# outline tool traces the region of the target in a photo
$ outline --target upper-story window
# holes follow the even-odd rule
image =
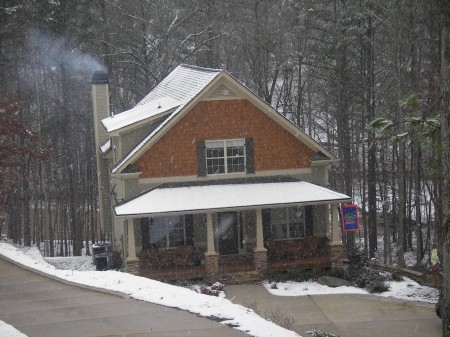
[[[245,172],[245,139],[236,139],[234,140],[223,140],[207,141],[205,142],[206,154],[206,167],[208,175]]]

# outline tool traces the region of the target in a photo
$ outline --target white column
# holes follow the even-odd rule
[[[338,204],[332,204],[330,205],[331,209],[331,231],[330,236],[331,244],[339,244],[342,242],[341,235],[341,230],[339,220],[338,208]]]
[[[133,219],[127,219],[127,252],[128,254],[127,259],[128,261],[137,259],[136,252],[135,238],[134,229],[134,223]]]
[[[213,222],[213,214],[211,213],[207,213],[207,249],[206,254],[209,255],[215,255],[217,254],[215,250],[214,241]]]
[[[262,213],[262,209],[257,209],[256,212],[256,246],[254,250],[255,252],[262,251],[267,251],[264,247],[263,232],[263,224]]]

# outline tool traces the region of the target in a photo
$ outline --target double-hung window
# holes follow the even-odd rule
[[[221,174],[245,172],[245,139],[236,139],[234,140],[225,140],[207,141],[205,142],[206,152],[206,167],[208,175]]]
[[[276,240],[291,239],[301,238],[305,236],[305,211],[303,207],[290,207],[288,208],[279,208],[271,209],[270,213],[271,221],[271,228],[272,238]]]
[[[185,231],[185,225],[184,216],[170,216],[168,217],[161,217],[153,218],[150,224],[150,243],[159,247],[162,248],[168,249],[185,243],[186,236]]]

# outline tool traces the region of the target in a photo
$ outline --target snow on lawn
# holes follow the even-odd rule
[[[313,295],[336,294],[370,294],[368,291],[357,287],[351,287],[344,286],[333,288],[310,281],[311,282],[282,282],[274,283],[264,282],[263,284],[270,293],[277,296],[300,296]],[[411,300],[419,302],[432,303],[436,303],[438,298],[439,290],[427,286],[423,286],[412,280],[406,277],[404,277],[403,281],[394,281],[386,282],[389,286],[391,290],[378,294],[371,294],[372,295],[386,297],[391,297],[406,300]]]
[[[39,271],[54,277],[95,288],[106,289],[126,294],[132,298],[166,306],[182,309],[206,317],[212,317],[223,324],[231,326],[252,336],[259,337],[291,336],[300,337],[297,333],[283,328],[259,316],[252,310],[236,304],[224,298],[200,294],[192,290],[117,271],[81,271],[73,269],[61,270],[50,264],[44,259],[37,248],[25,248],[12,245],[5,242],[0,242],[0,254],[25,266]],[[64,260],[59,259],[47,259],[56,264]],[[69,262],[65,259],[64,267],[69,268]],[[80,266],[78,258],[73,259]]]
[[[0,320],[0,336],[3,337],[27,337],[27,336],[23,334],[12,326]]]

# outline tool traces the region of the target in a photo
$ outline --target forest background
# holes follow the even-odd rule
[[[438,245],[441,261],[443,244],[447,240],[449,205],[449,113],[448,76],[450,21],[449,2],[444,0],[279,0],[131,0],[127,1],[107,0],[52,1],[48,0],[0,0],[0,137],[0,231],[15,242],[27,245],[49,242],[45,255],[79,255],[84,241],[104,240],[108,234],[101,231],[97,217],[97,190],[90,79],[94,70],[106,70],[109,74],[111,110],[117,113],[131,108],[176,66],[181,63],[225,69],[309,134],[337,154],[341,161],[331,172],[330,186],[351,196],[361,205],[364,243],[370,258],[377,252],[377,236],[383,236],[384,263],[391,263],[394,255],[400,266],[405,264],[403,252],[415,251],[418,263],[428,264],[426,257],[434,245]]]
[[[404,252],[414,251],[419,264],[428,265],[428,253],[436,244],[444,269],[443,294],[447,299],[446,265],[450,256],[448,237],[450,218],[450,146],[449,140],[450,112],[450,5],[448,0],[188,0],[20,0],[0,0],[0,232],[15,242],[26,245],[46,243],[44,255],[80,255],[84,240],[95,242],[109,238],[99,226],[97,215],[97,190],[90,79],[94,70],[106,70],[109,74],[111,110],[117,113],[131,108],[176,66],[181,63],[225,69],[309,134],[338,155],[342,160],[332,170],[330,179],[331,187],[352,196],[361,208],[364,244],[369,256],[373,257],[379,248],[383,248],[385,263],[404,265]],[[383,237],[383,247],[378,247],[377,237]]]

